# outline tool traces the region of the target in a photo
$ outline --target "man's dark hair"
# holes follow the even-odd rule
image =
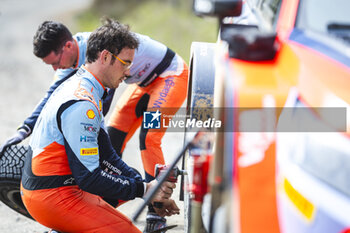
[[[66,26],[61,23],[52,21],[44,21],[38,28],[34,36],[33,41],[33,51],[34,55],[40,58],[43,58],[50,54],[53,50],[57,55],[67,41],[72,41],[73,39],[72,34]]]
[[[116,55],[120,53],[123,48],[136,49],[139,43],[137,39],[133,33],[129,31],[129,26],[122,24],[116,21],[105,17],[103,25],[96,29],[90,36],[88,40],[87,46],[86,61],[89,63],[96,61],[100,52],[106,50]],[[116,58],[112,57],[112,65],[114,62]]]

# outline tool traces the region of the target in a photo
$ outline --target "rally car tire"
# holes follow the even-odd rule
[[[19,213],[28,218],[33,219],[26,209],[22,201],[20,193],[20,184],[21,180],[22,170],[24,166],[25,157],[28,147],[21,145],[16,145],[10,147],[5,151],[1,157],[0,162],[0,201],[15,211]]]
[[[187,100],[187,110],[186,114],[187,118],[196,119],[206,119],[212,115],[213,100],[214,94],[214,84],[215,70],[214,61],[215,43],[193,42],[191,46],[190,71]],[[191,224],[191,204],[192,198],[190,193],[186,189],[189,184],[189,177],[184,177],[182,182],[182,194],[180,194],[181,199],[184,200],[184,227],[185,233],[190,232]],[[183,169],[188,170],[189,151],[187,151],[183,159]],[[190,129],[185,128],[185,140],[184,144],[186,144],[189,137],[191,137]],[[200,232],[206,232],[204,225]]]

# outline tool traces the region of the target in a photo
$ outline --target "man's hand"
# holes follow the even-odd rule
[[[164,201],[163,202],[162,208],[154,208],[155,212],[160,216],[162,217],[167,216],[171,216],[175,214],[179,214],[180,212],[180,211],[179,207],[178,207],[173,199],[169,199]]]
[[[165,181],[160,188],[153,198],[152,200],[152,204],[155,202],[161,202],[163,203],[162,208],[154,208],[157,214],[162,217],[166,216],[170,216],[175,214],[179,214],[179,209],[174,200],[170,199],[171,196],[173,192],[173,189],[176,188],[176,184],[172,182],[166,181]],[[147,191],[157,185],[158,181],[154,180],[149,183],[147,183]]]
[[[23,128],[19,128],[21,129],[17,130],[16,134],[6,140],[5,143],[0,146],[0,156],[2,155],[7,148],[13,145],[15,145],[21,142],[27,137],[30,135],[30,131]]]
[[[176,184],[171,182],[165,181],[160,188],[153,198],[152,201],[153,202],[164,202],[164,201],[169,199],[171,196],[173,192],[173,190],[176,186]],[[147,183],[147,189],[146,191],[150,190],[152,188],[157,185],[158,181],[156,180],[154,180],[149,183]]]

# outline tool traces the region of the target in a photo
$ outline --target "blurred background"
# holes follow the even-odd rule
[[[217,25],[216,19],[202,18],[196,17],[192,12],[192,0],[94,0],[89,8],[82,12],[76,15],[77,27],[73,30],[88,31],[94,30],[99,25],[101,16],[106,15],[118,20],[131,26],[131,30],[146,35],[165,44],[183,57],[188,63],[190,54],[190,46],[192,41],[198,41],[215,42],[217,35],[216,29]]]
[[[91,31],[100,25],[100,17],[109,16],[131,26],[131,30],[148,36],[165,44],[178,53],[188,62],[190,54],[190,46],[192,41],[198,41],[215,42],[217,35],[217,23],[215,19],[202,19],[195,16],[192,12],[192,1],[188,0],[68,0],[64,1],[50,0],[0,0],[0,133],[0,144],[14,134],[17,127],[29,116],[36,105],[45,94],[51,84],[54,73],[53,69],[34,56],[32,52],[32,38],[39,24],[46,20],[54,20],[62,22],[74,33],[85,31]],[[0,233],[43,232],[48,229],[18,214],[0,202]],[[181,150],[183,142],[183,133],[167,133],[163,140],[163,149],[166,161],[171,162],[174,155]],[[138,131],[125,148],[124,156],[127,163],[137,168],[143,173],[138,145]],[[130,217],[142,200],[136,200],[133,205],[125,204],[119,209]],[[178,224],[179,226],[170,232],[182,232],[183,216],[182,214],[169,220],[169,224]],[[125,88],[122,84],[117,90],[114,101],[120,96]],[[144,223],[144,213],[137,225],[142,231]],[[182,203],[176,198],[177,203],[182,207]],[[22,144],[29,144],[27,140]]]

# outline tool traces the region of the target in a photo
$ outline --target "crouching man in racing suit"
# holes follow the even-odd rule
[[[113,148],[106,132],[102,110],[102,101],[106,94],[106,88],[117,88],[129,73],[135,50],[138,46],[138,40],[133,34],[129,32],[128,27],[115,21],[107,20],[105,24],[92,33],[88,41],[86,65],[82,66],[73,77],[66,81],[55,90],[41,112],[32,134],[29,151],[26,160],[22,178],[21,193],[24,204],[32,217],[45,226],[64,232],[140,232],[128,218],[102,199],[124,201],[143,196],[148,189],[155,185],[156,181],[144,183],[141,178],[119,158]],[[175,184],[166,181],[153,200],[163,202],[165,207],[156,210],[160,216],[176,214],[180,211],[174,201],[170,198]]]

